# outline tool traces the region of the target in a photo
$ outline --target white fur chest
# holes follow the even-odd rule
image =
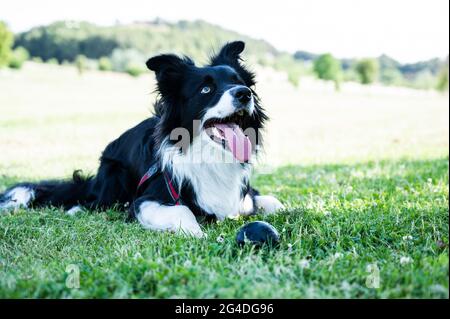
[[[178,185],[182,185],[183,180],[188,180],[192,186],[196,197],[196,204],[209,214],[214,215],[220,220],[238,215],[241,201],[241,194],[242,190],[249,178],[250,170],[249,165],[242,166],[240,163],[235,162],[231,155],[205,141],[201,144],[201,139],[197,139],[185,154],[181,154],[173,149],[161,147],[162,154],[163,166],[171,169],[174,178],[176,178]]]
[[[223,164],[219,165],[209,164],[192,164],[192,167],[184,172],[192,185],[195,193],[197,204],[208,213],[216,215],[219,220],[224,218],[238,215],[244,178],[243,169],[232,164]]]

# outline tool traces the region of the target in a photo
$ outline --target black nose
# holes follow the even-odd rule
[[[246,87],[242,86],[243,87],[236,88],[233,92],[234,97],[242,104],[245,105],[250,101],[252,97],[252,93],[250,89]]]

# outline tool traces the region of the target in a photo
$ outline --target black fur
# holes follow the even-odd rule
[[[218,54],[211,58],[211,63],[204,67],[196,67],[192,60],[186,57],[182,58],[174,55],[159,55],[148,60],[146,66],[156,73],[158,96],[155,106],[155,115],[127,131],[108,145],[101,155],[99,168],[96,177],[82,177],[77,171],[69,181],[47,181],[35,184],[25,183],[13,186],[25,186],[34,190],[36,196],[29,206],[38,207],[51,205],[68,208],[78,205],[91,209],[102,209],[117,205],[125,210],[129,203],[131,217],[135,214],[134,208],[144,201],[149,200],[170,205],[171,199],[166,190],[163,174],[159,174],[137,191],[137,186],[141,178],[152,164],[159,162],[157,149],[174,128],[182,127],[188,130],[192,139],[194,135],[193,120],[201,118],[209,108],[216,104],[225,90],[238,84],[250,88],[254,96],[255,110],[254,116],[245,116],[242,122],[242,129],[251,127],[257,130],[262,128],[267,118],[254,90],[255,83],[254,74],[247,70],[243,64],[240,55],[244,48],[244,42],[237,41],[225,45]],[[187,182],[181,189],[181,199],[195,214],[200,215],[213,212],[204,212],[195,204],[195,192]],[[213,93],[205,95],[197,93],[205,83],[213,88]],[[243,191],[243,195],[249,192],[252,196],[258,192],[248,186]],[[0,198],[6,200],[6,191]],[[259,139],[255,143],[262,143]]]

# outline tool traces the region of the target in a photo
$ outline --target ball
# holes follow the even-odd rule
[[[241,227],[237,234],[236,239],[237,243],[241,246],[247,243],[257,246],[261,246],[265,244],[268,244],[272,246],[275,246],[279,244],[280,238],[279,234],[275,228],[267,222],[259,221],[254,221],[256,222],[251,222]]]

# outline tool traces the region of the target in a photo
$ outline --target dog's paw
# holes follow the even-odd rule
[[[3,212],[14,211],[20,208],[27,208],[30,203],[35,197],[35,192],[31,188],[23,186],[19,186],[12,189],[5,194],[1,195],[0,202],[0,213]]]
[[[198,224],[199,223],[193,223],[191,224],[187,223],[189,224],[184,224],[179,227],[176,231],[177,234],[198,238],[207,238],[207,234],[203,232]]]
[[[200,226],[195,217],[187,207],[183,206],[176,206],[173,210],[174,213],[178,208],[179,212],[172,221],[172,229],[175,230],[175,233],[183,235],[188,236],[199,238],[205,238],[206,234],[202,231]]]
[[[255,204],[259,211],[263,211],[266,214],[272,214],[277,212],[277,211],[285,209],[284,205],[276,198],[272,196],[268,195],[264,195],[260,196],[255,196]]]
[[[83,208],[80,206],[74,206],[65,212],[67,213],[65,214],[72,216],[76,215],[78,213],[83,211]]]

